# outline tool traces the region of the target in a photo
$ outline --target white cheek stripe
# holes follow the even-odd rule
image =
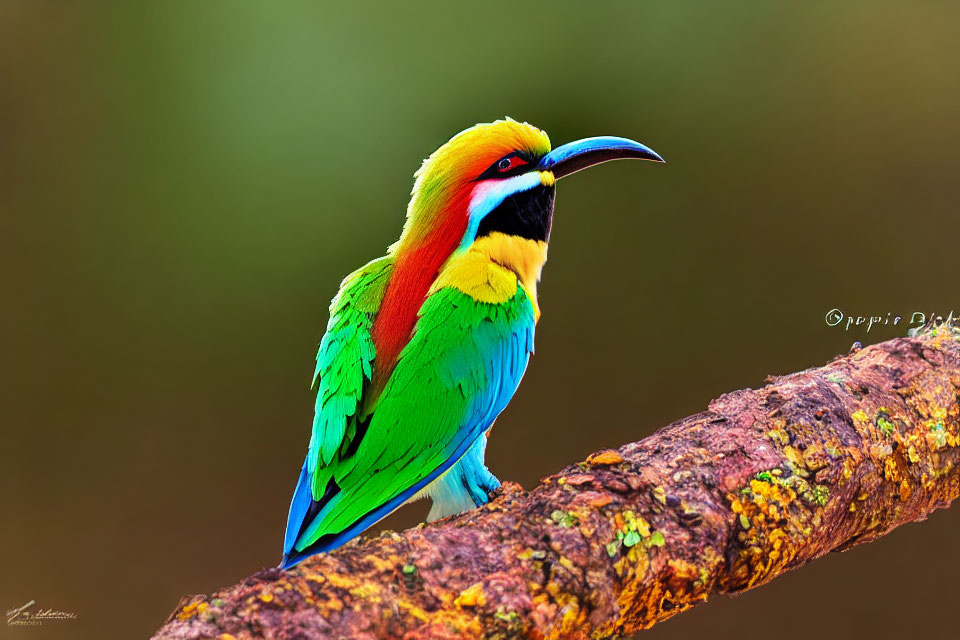
[[[491,179],[480,182],[474,189],[468,209],[468,226],[460,246],[463,249],[469,247],[475,239],[480,222],[509,196],[518,193],[531,189],[543,183],[539,171],[531,171],[526,173],[506,179]]]

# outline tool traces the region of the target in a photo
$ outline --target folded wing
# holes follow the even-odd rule
[[[532,353],[535,321],[533,304],[512,273],[495,266],[499,294],[481,301],[451,285],[432,292],[421,308],[417,324],[381,394],[362,417],[358,412],[365,399],[356,393],[358,370],[368,378],[371,362],[362,337],[338,351],[347,355],[317,357],[320,382],[314,437],[290,511],[283,566],[291,566],[304,557],[339,546],[397,508],[449,469],[491,424],[513,396]],[[342,358],[345,363],[334,369],[320,361],[334,363]],[[362,335],[362,322],[346,323],[359,328]],[[341,326],[331,318],[331,329]],[[339,380],[345,369],[349,375]]]

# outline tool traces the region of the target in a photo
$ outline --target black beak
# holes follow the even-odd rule
[[[651,149],[640,143],[626,138],[607,136],[588,138],[565,144],[554,149],[541,159],[537,170],[544,171],[552,171],[556,180],[594,165],[617,159],[641,159],[664,163],[664,159]]]

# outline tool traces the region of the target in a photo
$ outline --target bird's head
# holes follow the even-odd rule
[[[648,147],[626,138],[612,137],[587,138],[552,149],[547,134],[534,126],[508,119],[478,124],[457,134],[426,159],[417,173],[403,234],[395,247],[415,248],[429,242],[432,236],[441,236],[452,247],[467,247],[477,238],[494,231],[540,241],[548,240],[551,227],[556,180],[593,165],[620,158],[635,158],[663,162],[662,158]]]

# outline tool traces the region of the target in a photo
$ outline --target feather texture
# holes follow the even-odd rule
[[[307,471],[313,475],[312,492],[314,499],[321,499],[330,476],[327,468],[341,447],[348,447],[356,433],[359,410],[365,382],[371,379],[375,350],[371,334],[373,319],[382,301],[386,286],[393,269],[393,259],[388,256],[369,263],[346,278],[330,306],[330,319],[318,352],[313,384],[317,389],[314,423],[307,459]]]
[[[533,346],[535,315],[531,299],[511,271],[487,261],[488,279],[512,279],[514,289],[496,301],[478,301],[454,287],[442,287],[431,293],[423,305],[412,339],[402,352],[390,380],[372,406],[368,426],[355,449],[340,448],[332,460],[314,466],[313,501],[318,508],[300,508],[296,515],[313,517],[308,522],[294,518],[288,523],[288,532],[296,529],[299,533],[285,551],[291,556],[333,548],[389,513],[449,469],[488,428],[511,399],[524,372]],[[335,489],[332,493],[316,482],[319,476],[333,481]],[[334,409],[339,413],[343,405],[338,402]]]
[[[502,156],[520,149],[530,157],[540,157],[551,148],[545,134],[532,126],[507,120],[462,131],[426,160],[417,175],[403,234],[386,257],[373,261],[345,279],[330,308],[330,319],[318,352],[314,380],[317,393],[311,441],[289,511],[282,566],[289,567],[308,555],[337,547],[418,494],[435,496],[434,514],[444,514],[485,502],[487,493],[500,484],[483,465],[484,435],[515,393],[532,352],[537,318],[536,285],[546,253],[546,243],[494,232],[475,239],[476,225],[470,221],[471,203],[493,201],[474,179]],[[541,184],[553,176],[536,174],[529,180],[513,180],[519,189]]]

